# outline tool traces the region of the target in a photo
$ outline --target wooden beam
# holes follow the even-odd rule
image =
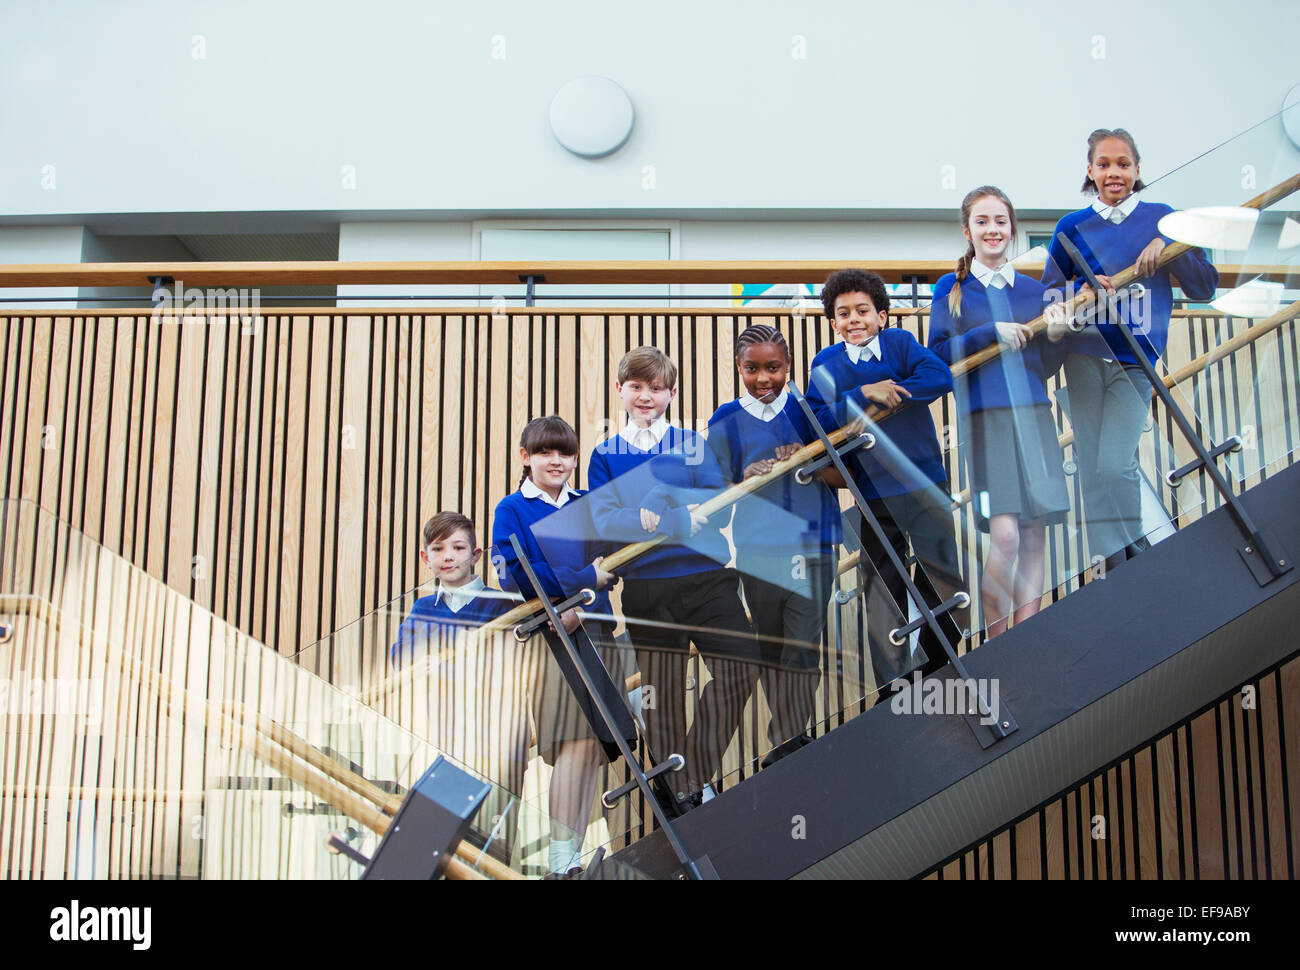
[[[888,283],[905,283],[917,276],[922,283],[933,283],[954,268],[955,260],[717,260],[485,262],[481,261],[427,262],[337,262],[333,261],[122,263],[0,264],[0,287],[150,287],[152,278],[168,277],[189,288],[345,285],[517,285],[527,276],[545,277],[546,285],[613,284],[819,284],[836,269],[859,267],[876,272]],[[1222,283],[1227,287],[1260,275],[1296,277],[1296,266],[1258,264],[1219,266]],[[1041,275],[1043,263],[1026,263],[1016,268],[1036,278]]]

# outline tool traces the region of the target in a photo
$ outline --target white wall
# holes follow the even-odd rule
[[[1165,172],[1278,110],[1297,79],[1294,45],[1300,14],[1294,0],[1154,0],[1113,9],[1018,0],[978,7],[956,0],[886,5],[834,0],[812,5],[768,0],[613,4],[591,0],[485,3],[333,0],[122,2],[7,0],[0,12],[0,215],[12,221],[47,214],[259,211],[489,213],[576,210],[588,213],[803,210],[807,218],[848,209],[951,212],[964,189],[988,180],[1003,186],[1023,210],[1074,208],[1086,133],[1095,126],[1125,126],[1137,133],[1147,176]],[[638,124],[628,144],[611,158],[588,162],[565,153],[547,131],[547,107],[557,88],[576,76],[595,73],[618,80],[634,100]],[[1276,119],[1242,152],[1205,164],[1199,191],[1221,202],[1238,199],[1241,166],[1254,164],[1260,173],[1300,170],[1300,154],[1285,142]],[[344,165],[355,166],[355,189],[342,185]],[[647,165],[654,167],[654,188],[644,187]]]
[[[85,231],[82,226],[60,226],[13,228],[0,226],[0,264],[76,263],[81,261]],[[29,297],[68,297],[67,301],[60,300],[40,303],[16,302],[0,302],[0,309],[48,309],[76,307],[77,287],[54,287],[50,288],[0,288],[0,296],[8,300]]]

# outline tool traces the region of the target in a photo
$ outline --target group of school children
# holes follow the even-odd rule
[[[958,565],[950,493],[929,403],[954,390],[977,523],[990,537],[981,581],[986,638],[1036,613],[1043,591],[1046,526],[1063,520],[1071,505],[1047,381],[1064,370],[1089,550],[1113,567],[1143,549],[1138,448],[1153,389],[1118,328],[1129,326],[1152,364],[1165,350],[1175,275],[1189,299],[1209,300],[1218,275],[1199,249],[1159,266],[1165,240],[1156,224],[1171,208],[1136,198],[1142,184],[1134,139],[1122,129],[1095,131],[1088,140],[1086,188],[1097,201],[1061,219],[1055,232],[1073,240],[1103,288],[1122,269],[1136,264],[1146,293],[1110,304],[1082,326],[1061,308],[1082,275],[1055,238],[1041,281],[1014,271],[1007,258],[1016,233],[1013,203],[995,186],[978,187],[961,202],[960,224],[967,251],[934,288],[927,345],[887,321],[891,302],[881,278],[864,270],[844,269],[827,278],[820,298],[839,340],[815,355],[803,395],[828,435],[863,416],[880,417],[875,444],[843,459],[880,532],[841,508],[837,490],[848,485],[831,466],[803,485],[790,474],[772,476],[743,499],[708,513],[710,499],[736,484],[764,474],[820,437],[789,388],[792,354],[778,329],[755,324],[738,335],[735,360],[744,393],[711,416],[706,437],[670,423],[666,413],[677,392],[677,367],[656,347],[638,347],[619,361],[615,384],[627,420],[619,432],[596,446],[587,464],[588,493],[571,487],[578,460],[578,435],[561,417],[540,417],[523,428],[518,454],[525,469],[519,489],[499,502],[490,533],[501,587],[535,595],[509,540],[515,535],[546,593],[553,598],[595,589],[597,602],[561,615],[625,738],[635,739],[634,715],[653,759],[685,755],[671,810],[680,813],[708,799],[745,704],[760,682],[772,713],[765,768],[808,742],[821,663],[821,642],[843,541],[855,540],[888,594],[888,629],[907,623],[909,596],[895,560],[917,563],[914,581],[932,609],[965,588]],[[550,871],[557,877],[575,874],[602,757],[616,759],[617,750],[553,632],[546,631],[560,676],[545,677],[532,703],[540,755],[552,766]],[[474,525],[460,514],[443,512],[426,524],[421,558],[439,579],[436,592],[417,601],[392,649],[395,663],[409,654],[419,624],[479,625],[505,612],[511,603],[484,596]],[[630,670],[616,646],[609,591],[617,583],[643,691],[634,713],[624,692]],[[710,676],[687,729],[688,648],[691,641]],[[604,556],[624,545],[658,537],[660,542],[614,571],[603,568]],[[872,649],[878,686],[903,670],[908,658]],[[957,605],[939,617],[953,647],[967,632],[968,612]],[[948,658],[927,624],[919,642],[932,671]],[[950,367],[994,346],[999,352],[955,381]]]

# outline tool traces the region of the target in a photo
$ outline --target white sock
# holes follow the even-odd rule
[[[563,874],[579,864],[579,856],[574,847],[574,840],[551,839],[549,847],[549,864],[551,872]]]

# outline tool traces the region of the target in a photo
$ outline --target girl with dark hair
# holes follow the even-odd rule
[[[585,493],[568,485],[576,469],[579,444],[575,430],[562,418],[551,416],[530,421],[521,434],[519,456],[525,467],[519,490],[503,498],[496,507],[492,530],[494,561],[502,586],[531,596],[568,597],[588,588],[598,593],[588,611],[609,618],[611,610],[607,589],[617,577],[601,568],[602,557],[589,558],[593,536],[585,503],[570,504]],[[541,682],[533,692],[533,712],[540,756],[553,770],[548,798],[551,822],[550,871],[555,878],[579,872],[583,838],[594,799],[603,746],[611,761],[619,753],[558,636],[552,631],[545,634],[553,661],[546,661]],[[571,634],[586,668],[603,690],[602,697],[619,720],[624,737],[635,742],[635,729],[621,688],[626,675],[618,661],[610,622],[587,621],[586,636],[581,636],[579,611],[573,607],[560,615],[565,631]],[[509,540],[517,535],[544,590],[534,593]],[[565,509],[564,529],[549,528],[539,541],[532,527]]]
[[[1095,563],[1104,559],[1113,566],[1145,548],[1141,518],[1141,484],[1137,451],[1153,391],[1146,376],[1118,327],[1125,326],[1136,336],[1146,359],[1153,364],[1165,352],[1172,306],[1172,276],[1176,276],[1185,295],[1196,302],[1213,299],[1219,275],[1200,249],[1191,249],[1162,268],[1157,262],[1169,240],[1159,233],[1158,220],[1173,211],[1168,205],[1138,200],[1137,192],[1145,187],[1140,177],[1140,158],[1133,137],[1123,129],[1098,129],[1089,136],[1084,191],[1098,196],[1091,205],[1063,217],[1057,225],[1042,281],[1047,290],[1057,291],[1081,276],[1059,238],[1067,236],[1085,257],[1101,285],[1114,293],[1109,277],[1134,264],[1143,278],[1144,292],[1139,297],[1127,292],[1117,303],[1117,314],[1098,312],[1083,332],[1068,336],[1064,364],[1090,553]]]
[[[1015,240],[1015,210],[1007,196],[997,187],[983,186],[968,192],[961,205],[960,224],[968,246],[953,272],[938,280],[931,305],[929,347],[950,366],[996,343],[1004,352],[985,365],[954,380],[977,525],[991,537],[982,579],[982,608],[987,637],[992,637],[1039,611],[1043,591],[1046,524],[1062,521],[1069,506],[1063,461],[1045,381],[1061,367],[1060,343],[1033,339],[1028,323],[1043,312],[1043,284],[1013,270],[1006,256]],[[1065,329],[1056,326],[1048,334],[1059,342]]]
[[[762,762],[765,767],[811,740],[805,731],[814,712],[815,693],[820,676],[821,640],[834,581],[840,537],[840,514],[834,492],[819,481],[800,486],[787,474],[735,504],[730,528],[744,595],[760,641],[760,676],[772,715],[768,731],[772,749]],[[786,388],[792,358],[784,336],[772,326],[752,325],[738,336],[735,360],[744,391],[738,399],[721,406],[709,421],[708,443],[717,458],[724,478],[731,484],[764,473],[818,437]]]

